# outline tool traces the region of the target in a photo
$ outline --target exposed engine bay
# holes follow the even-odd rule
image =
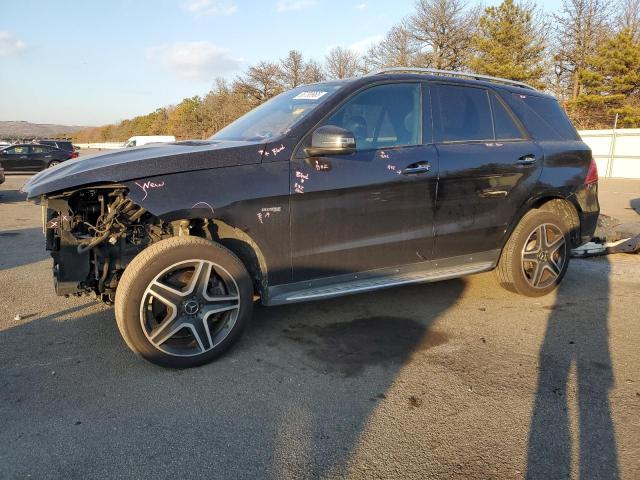
[[[50,251],[54,261],[53,270],[57,295],[74,295],[94,292],[99,299],[108,302],[113,300],[118,281],[126,266],[138,253],[151,244],[174,235],[174,225],[162,221],[128,199],[126,187],[110,185],[83,189],[47,198],[43,203],[43,226],[46,236],[46,248]]]

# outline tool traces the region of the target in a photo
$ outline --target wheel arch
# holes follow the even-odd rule
[[[236,255],[244,265],[251,277],[254,285],[254,291],[262,296],[266,290],[267,282],[268,268],[265,255],[255,239],[244,231],[220,219],[193,215],[188,216],[170,221],[174,226],[174,235],[187,235],[201,237],[218,243],[224,246]]]
[[[575,248],[580,245],[581,241],[579,206],[568,197],[556,192],[546,192],[531,198],[521,206],[505,233],[502,243],[502,249],[525,214],[529,211],[535,209],[547,210],[556,213],[564,219],[570,229],[571,247]]]
[[[268,270],[266,259],[261,248],[252,237],[242,230],[222,221],[214,218],[212,221],[215,226],[213,236],[213,240],[219,242],[234,253],[240,259],[247,269],[253,281],[255,292],[262,296],[266,291],[268,284],[267,280]]]

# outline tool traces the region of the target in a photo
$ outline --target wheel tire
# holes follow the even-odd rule
[[[570,257],[570,235],[569,228],[563,219],[553,212],[534,209],[524,215],[512,233],[504,248],[495,272],[497,279],[501,286],[512,292],[531,297],[537,297],[546,295],[553,291],[561,282],[568,268]],[[546,275],[544,283],[540,282],[538,287],[534,287],[538,264],[543,271],[541,275]],[[550,263],[550,259],[555,258],[556,253],[564,255],[559,269],[556,262]],[[558,242],[547,249],[547,238],[553,238]],[[544,235],[545,241],[538,252],[538,238]],[[532,262],[524,257],[528,258],[537,257]],[[565,243],[560,241],[561,236]],[[550,235],[555,232],[556,236]],[[547,264],[552,266],[546,268]],[[557,246],[558,250],[554,251]]]
[[[126,268],[118,285],[115,297],[115,314],[119,331],[129,348],[150,362],[169,368],[186,368],[205,364],[220,356],[239,339],[251,318],[253,306],[253,287],[251,279],[244,265],[231,251],[216,243],[197,237],[175,237],[158,242],[141,252]],[[196,318],[186,314],[188,297],[193,294],[181,289],[179,298],[183,303],[174,302],[177,308],[172,309],[157,298],[151,291],[159,284],[165,287],[177,288],[170,284],[163,275],[171,275],[190,267],[191,263],[202,266],[199,271],[196,265],[187,282],[195,292],[201,292],[199,273],[209,265],[210,272],[204,287],[205,296],[210,288],[212,279],[219,285],[225,285],[225,277],[233,285],[236,307],[223,313],[206,314],[202,304]],[[184,325],[161,345],[154,344],[151,340],[167,319],[175,323],[164,330],[169,332],[182,322],[181,317],[191,321],[193,326],[206,325],[206,335],[196,336],[196,329]],[[174,346],[167,346],[171,342],[188,342],[191,334],[193,338],[191,342],[199,353],[187,355]],[[155,325],[155,330],[148,326],[149,316],[156,321],[154,316],[158,305],[167,309],[166,317]],[[225,335],[218,343],[213,342],[211,318],[223,325],[216,335]],[[232,298],[229,289],[217,299]],[[215,320],[217,314],[223,320]],[[200,298],[196,303],[207,300]],[[212,303],[206,306],[221,305]],[[180,335],[188,338],[176,338]],[[191,351],[184,347],[184,352]]]
[[[56,166],[56,165],[60,164],[60,162],[56,160],[51,161],[48,165],[47,168],[51,168]]]

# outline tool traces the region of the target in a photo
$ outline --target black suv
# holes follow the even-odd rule
[[[7,172],[12,171],[39,171],[56,165],[75,156],[71,153],[58,148],[47,145],[35,144],[17,144],[0,149],[0,163]]]
[[[449,72],[389,69],[360,78],[306,85],[284,93],[252,111],[205,141],[190,141],[134,148],[73,161],[35,176],[24,187],[30,199],[47,206],[46,227],[47,247],[53,255],[56,290],[62,295],[92,292],[105,301],[114,301],[118,328],[131,349],[150,361],[170,367],[189,367],[213,360],[237,340],[250,319],[255,295],[266,305],[315,300],[407,284],[443,280],[495,269],[499,283],[511,291],[531,296],[547,295],[562,279],[568,267],[570,249],[591,238],[598,218],[597,171],[590,152],[555,99],[518,82]]]

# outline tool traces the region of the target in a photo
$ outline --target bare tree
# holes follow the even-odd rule
[[[282,73],[278,64],[270,62],[261,61],[257,64],[250,67],[245,75],[237,78],[234,84],[234,89],[238,91],[259,103],[263,102],[282,92],[282,88],[280,80]]]
[[[304,70],[304,76],[303,74],[305,84],[311,83],[315,83],[320,82],[326,79],[326,77],[320,64],[314,60],[311,60],[306,63]]]
[[[427,66],[439,69],[451,70],[462,69],[465,65],[466,58],[479,14],[479,8],[469,8],[465,0],[416,0],[415,13],[409,17],[407,24],[409,31],[417,43],[421,55],[414,60],[422,66]]]
[[[371,70],[394,66],[413,66],[418,52],[415,40],[407,28],[403,25],[396,25],[387,33],[382,41],[370,47],[364,60],[366,69]]]
[[[338,79],[349,78],[357,75],[361,69],[361,63],[357,54],[349,49],[341,47],[334,47],[328,54],[326,58],[326,70],[329,77]]]
[[[640,42],[640,0],[622,0],[620,6],[621,10],[616,19],[617,27],[621,30],[628,29],[635,40]]]
[[[285,89],[291,89],[305,83],[304,77],[305,73],[305,62],[302,53],[296,50],[291,50],[285,58],[280,61],[281,77],[282,84]]]
[[[557,50],[554,56],[555,64],[558,75],[566,78],[569,85],[571,99],[575,100],[580,92],[580,71],[585,68],[588,57],[594,53],[598,44],[609,32],[609,16],[611,8],[610,0],[563,0],[562,8],[559,14],[554,15],[556,27],[556,39]]]

